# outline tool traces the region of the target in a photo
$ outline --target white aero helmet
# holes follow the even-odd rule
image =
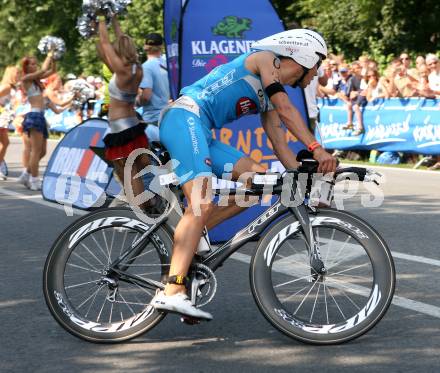
[[[316,32],[306,29],[293,29],[270,36],[260,40],[252,44],[252,49],[257,50],[267,50],[272,52],[277,55],[291,58],[297,63],[307,69],[311,69],[321,60],[327,58],[327,46],[322,36]]]

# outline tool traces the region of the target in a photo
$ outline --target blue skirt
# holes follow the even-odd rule
[[[44,116],[44,112],[30,112],[25,115],[25,117],[23,123],[23,129],[29,136],[31,128],[32,129],[34,129],[42,133],[43,133],[44,138],[47,139],[48,137],[48,133],[47,124],[46,120]]]

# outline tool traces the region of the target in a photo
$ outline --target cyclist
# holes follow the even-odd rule
[[[265,172],[263,167],[237,150],[212,138],[211,129],[223,127],[227,123],[247,114],[261,113],[262,126],[273,145],[274,153],[286,169],[297,168],[295,156],[288,146],[282,124],[308,148],[319,163],[319,172],[326,173],[336,171],[336,160],[323,149],[307,128],[300,114],[290,101],[283,85],[306,87],[317,73],[322,60],[328,55],[325,41],[318,33],[305,29],[295,29],[272,35],[253,44],[253,50],[224,65],[219,66],[194,84],[182,89],[180,98],[170,105],[164,113],[160,125],[160,138],[173,160],[179,161],[175,170],[188,203],[186,210],[175,231],[173,252],[168,280],[165,290],[157,293],[150,303],[158,310],[174,312],[187,316],[208,320],[212,319],[212,315],[193,306],[186,293],[187,274],[205,226],[211,228],[226,219],[240,212],[243,208],[233,205],[225,207],[215,206],[211,203],[211,177],[213,173],[221,177],[225,164],[233,164],[232,179],[237,180],[244,172]]]

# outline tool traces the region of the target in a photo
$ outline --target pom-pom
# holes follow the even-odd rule
[[[64,54],[66,50],[66,48],[64,40],[60,38],[51,36],[44,36],[40,41],[38,47],[39,51],[43,54],[47,54],[51,51],[53,51],[54,55],[53,55],[56,60],[60,59]]]
[[[83,80],[76,80],[71,87],[71,90],[74,95],[74,98],[72,102],[72,107],[75,109],[81,109],[86,102],[91,99],[95,98],[95,89],[88,84]]]
[[[77,22],[77,28],[80,34],[85,38],[89,38],[95,34],[96,34],[95,24],[97,23],[97,15],[101,14],[105,16],[108,24],[114,16],[114,15],[124,13],[127,7],[133,0],[83,0],[82,8],[83,14],[79,18]]]

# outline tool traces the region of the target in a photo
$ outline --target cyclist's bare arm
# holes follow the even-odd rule
[[[278,92],[269,97],[281,121],[286,125],[287,129],[303,143],[308,146],[317,140],[309,130],[299,112],[291,103],[286,92]],[[281,62],[272,52],[263,52],[257,53],[253,62],[258,75],[260,75],[263,86],[265,88],[274,83],[284,84],[281,73]],[[314,158],[320,163],[319,172],[325,173],[330,172],[334,172],[336,168],[336,160],[328,154],[325,150],[320,147],[314,151]]]
[[[290,132],[306,145],[310,144],[316,140],[312,134],[311,134],[297,109],[291,103],[287,94],[283,92],[278,92],[270,97],[270,99],[280,119],[286,126]],[[259,53],[256,60],[256,65],[264,88],[266,88],[273,83],[278,83],[283,84],[280,67],[280,59],[270,52],[266,52],[264,53]]]
[[[297,168],[298,164],[296,160],[296,156],[289,147],[286,138],[286,134],[278,113],[274,110],[261,114],[261,119],[264,130],[272,144],[274,153],[286,169],[290,169]]]

